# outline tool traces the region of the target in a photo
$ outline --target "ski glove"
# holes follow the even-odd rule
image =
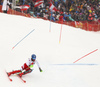
[[[42,72],[42,69],[39,67],[40,72]]]
[[[28,66],[31,68],[33,68],[33,65]]]
[[[32,63],[28,66],[31,68],[33,68],[33,63]]]

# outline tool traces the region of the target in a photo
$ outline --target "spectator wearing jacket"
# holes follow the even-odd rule
[[[3,0],[1,0],[0,3],[0,5],[3,5]]]
[[[97,20],[100,25],[100,16]]]
[[[91,12],[90,14],[89,12],[88,21],[93,21],[93,16]]]
[[[74,12],[74,18],[72,18],[76,21],[79,21],[78,17],[79,13],[78,12]]]
[[[3,3],[2,7],[2,11],[5,13],[7,13],[8,9],[9,11],[9,6],[11,9],[11,2],[10,4],[9,0],[4,0]]]

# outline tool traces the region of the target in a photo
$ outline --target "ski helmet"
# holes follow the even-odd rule
[[[34,54],[32,54],[31,59],[34,60],[36,59],[36,55]]]

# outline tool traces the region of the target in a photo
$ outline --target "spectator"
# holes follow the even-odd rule
[[[96,13],[95,12],[95,11],[92,12],[93,18],[94,20],[92,21],[97,21],[97,17],[98,18]]]
[[[0,5],[3,5],[3,0],[1,0],[0,3]]]
[[[91,12],[90,14],[89,12],[88,21],[93,21],[93,17]]]
[[[83,21],[87,21],[88,19],[88,13],[83,13]]]
[[[11,9],[11,2],[10,4],[9,0],[4,0],[3,3],[2,10],[4,13],[8,13],[6,12],[9,10],[9,6]]]
[[[56,14],[56,20],[59,21],[60,13],[58,11]]]
[[[56,19],[56,16],[54,12],[52,13],[51,14],[51,21],[54,21],[55,23]]]
[[[75,21],[79,21],[79,16],[78,18],[79,13],[77,12],[75,12],[74,15],[74,19]]]
[[[54,0],[54,4],[57,8],[58,4],[58,0]]]
[[[59,17],[59,21],[61,21],[62,23],[63,19],[63,15],[62,13]]]
[[[69,12],[69,19],[70,21],[74,21],[74,19],[70,16],[72,16],[71,12]]]
[[[97,20],[100,25],[100,16]]]

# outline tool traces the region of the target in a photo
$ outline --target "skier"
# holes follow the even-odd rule
[[[34,70],[32,69],[31,69],[35,63],[37,64],[40,71],[41,73],[42,71],[42,70],[39,65],[38,61],[36,59],[36,55],[34,54],[32,54],[31,58],[29,58],[27,62],[23,64],[23,67],[22,65],[20,70],[15,70],[11,72],[6,73],[8,74],[9,77],[11,74],[16,74],[21,77],[23,77],[21,76],[32,72]]]

